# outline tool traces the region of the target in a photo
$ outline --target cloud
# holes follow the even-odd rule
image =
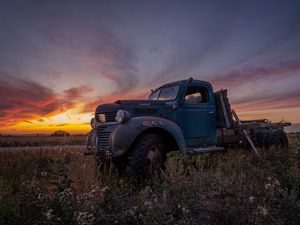
[[[255,82],[259,82],[262,80],[265,82],[269,80],[275,81],[276,80],[284,79],[287,77],[287,73],[291,73],[298,74],[300,73],[300,60],[296,61],[285,61],[278,64],[274,66],[266,67],[254,67],[246,69],[239,71],[238,70],[229,72],[230,73],[216,75],[209,79],[214,85],[221,87],[234,87],[239,86],[246,83]]]
[[[96,28],[88,25],[83,26],[69,21],[69,25],[67,29],[58,27],[52,30],[47,31],[48,46],[53,50],[53,54],[57,54],[57,57],[62,57],[62,60],[67,60],[63,57],[72,58],[75,54],[78,58],[78,63],[70,62],[68,63],[73,67],[69,69],[77,72],[85,68],[84,73],[88,72],[93,74],[92,79],[107,79],[113,82],[116,86],[115,91],[120,93],[128,90],[137,85],[138,81],[138,77],[135,63],[137,58],[133,48],[121,38],[119,36],[116,32],[113,32],[106,28],[100,21]]]
[[[67,126],[69,124],[67,123],[63,123],[61,124],[55,125],[59,127],[63,126]]]
[[[18,121],[30,120],[38,116],[42,116],[57,112],[60,107],[60,101],[57,95],[50,89],[41,85],[36,82],[13,77],[8,75],[0,74],[0,100],[1,104],[0,107],[2,112],[0,125],[14,124]]]
[[[300,108],[300,91],[297,85],[300,81],[299,77],[300,69],[300,61],[284,61],[274,66],[266,67],[253,67],[239,71],[235,71],[222,75],[217,75],[210,79],[214,86],[220,88],[229,88],[229,93],[233,93],[233,96],[229,96],[232,104],[239,110],[250,111],[264,110],[267,109],[271,110],[293,108]]]
[[[103,77],[108,79],[114,82],[117,86],[115,91],[119,93],[125,92],[138,85],[138,78],[137,71],[135,67],[136,56],[131,48],[123,43],[116,35],[110,32],[106,31],[99,34],[94,35],[99,37],[100,41],[96,41],[91,46],[90,52],[88,52],[87,56],[93,68],[100,78]]]
[[[80,99],[85,95],[93,91],[93,89],[89,87],[85,86],[81,86],[77,87],[73,87],[63,91],[64,95],[65,95],[65,99],[70,100],[76,100]]]
[[[248,111],[269,110],[277,110],[281,109],[283,110],[289,108],[300,108],[300,91],[296,92],[289,92],[285,94],[282,96],[278,96],[253,99],[249,99],[248,101],[242,102],[236,103],[238,102],[233,102],[236,106],[235,108],[239,110]]]
[[[145,90],[139,90],[141,91],[122,93],[114,93],[110,95],[108,95],[102,96],[95,100],[86,104],[84,107],[83,112],[93,112],[99,104],[112,103],[118,100],[127,99],[147,99],[147,94],[145,94]]]
[[[48,118],[53,115],[55,115],[71,108],[76,107],[76,101],[82,98],[86,94],[93,90],[85,86],[75,87],[65,90],[62,94],[56,93],[51,89],[31,80],[26,80],[8,75],[4,74],[0,74],[0,111],[1,109],[0,118],[0,126],[10,126],[22,122],[32,123],[30,120],[42,117]],[[40,122],[45,122],[42,118],[37,120]]]

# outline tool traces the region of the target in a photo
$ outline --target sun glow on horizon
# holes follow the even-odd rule
[[[48,134],[53,132],[57,130],[64,130],[72,134],[87,133],[90,129],[90,120],[93,116],[93,113],[87,113],[78,112],[78,108],[74,108],[58,114],[52,116],[46,117],[42,117],[38,119],[27,120],[21,121],[13,125],[5,127],[0,127],[0,133],[9,134],[24,134],[39,133]]]

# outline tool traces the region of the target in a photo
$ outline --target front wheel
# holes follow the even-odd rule
[[[153,176],[159,176],[161,171],[165,169],[166,155],[166,147],[162,138],[155,134],[146,134],[140,137],[133,147],[133,151],[131,159],[131,172],[135,180],[140,183],[147,178]]]

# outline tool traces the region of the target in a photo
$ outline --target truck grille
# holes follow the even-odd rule
[[[95,137],[93,140],[92,147],[95,151],[97,144],[97,137],[95,135]]]
[[[115,119],[117,112],[113,111],[114,112],[110,112],[98,113],[96,114],[96,118],[97,122],[105,123],[106,122],[115,122]]]
[[[97,152],[105,152],[109,150],[110,138],[110,134],[112,133],[108,132],[101,131],[101,129],[98,130],[97,147]]]

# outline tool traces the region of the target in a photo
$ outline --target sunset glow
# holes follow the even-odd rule
[[[300,1],[287,2],[267,1],[229,2],[223,5],[198,1],[190,1],[185,4],[181,1],[164,1],[157,3],[150,1],[120,1],[116,2],[100,1],[23,1],[15,2],[7,1],[0,6],[1,21],[0,52],[0,133],[10,134],[17,133],[50,133],[59,129],[74,133],[86,133],[90,128],[89,122],[97,105],[122,99],[145,99],[151,90],[164,83],[191,77],[211,82],[216,90],[227,89],[232,106],[238,113],[242,119],[255,119],[266,118],[275,122],[284,120],[300,124]]]

